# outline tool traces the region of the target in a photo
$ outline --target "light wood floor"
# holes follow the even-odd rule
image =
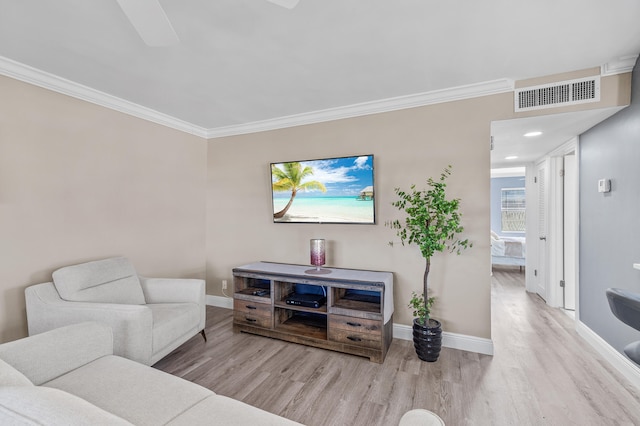
[[[439,414],[448,426],[469,425],[640,425],[640,392],[632,386],[575,333],[572,319],[559,310],[550,309],[537,296],[524,292],[523,275],[516,269],[494,269],[492,299],[492,337],[495,348],[494,357],[444,348],[437,363],[421,362],[416,356],[411,342],[395,339],[383,364],[370,363],[367,359],[246,334],[234,334],[232,330],[232,310],[207,307],[207,344],[198,335],[160,362],[155,367],[209,388],[216,392],[308,425],[396,425],[403,413],[413,408],[426,408]]]

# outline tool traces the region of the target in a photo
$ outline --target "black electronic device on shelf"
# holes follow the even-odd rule
[[[326,298],[324,295],[316,294],[305,294],[293,293],[285,298],[285,303],[289,305],[314,308],[319,308],[326,303]]]

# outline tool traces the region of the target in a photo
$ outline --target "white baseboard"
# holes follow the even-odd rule
[[[206,304],[212,306],[225,308],[229,309],[233,309],[233,298],[217,296],[213,295],[206,295]]]
[[[494,350],[492,339],[488,339],[465,335],[455,333],[443,332],[442,335],[442,346],[448,348],[467,351],[477,353],[488,355],[494,355]],[[393,334],[394,338],[405,340],[413,340],[412,331],[412,327],[407,325],[397,324],[393,324]]]
[[[490,339],[486,339],[454,333],[442,332],[443,339],[442,343],[443,347],[490,355],[494,354],[493,343]],[[206,295],[206,301],[207,305],[225,308],[229,309],[233,309],[233,299],[231,298],[212,295]],[[393,332],[394,338],[405,340],[412,340],[412,327],[400,324],[393,324]]]
[[[640,389],[640,368],[622,354],[616,350],[590,328],[580,321],[576,321],[576,332],[589,343],[592,347],[637,388]]]

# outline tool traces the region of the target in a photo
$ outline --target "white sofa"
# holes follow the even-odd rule
[[[205,282],[198,279],[175,279],[147,278],[138,276],[132,264],[127,258],[119,257],[60,268],[52,273],[52,282],[27,287],[25,294],[29,335],[33,335],[63,326],[86,321],[95,321],[107,324],[112,328],[114,335],[114,354],[148,365],[152,365],[195,335],[200,332],[205,340]]]
[[[196,384],[130,360],[113,355],[113,331],[106,325],[93,322],[87,322],[68,326],[0,345],[0,425],[170,425],[174,426],[185,425],[299,425],[294,422],[213,392]]]

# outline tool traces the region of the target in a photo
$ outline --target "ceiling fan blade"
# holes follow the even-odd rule
[[[299,1],[300,0],[266,0],[277,5],[284,7],[288,9],[292,9],[298,5]]]
[[[140,36],[147,45],[157,47],[174,45],[179,43],[179,39],[166,14],[157,0],[116,0]]]

